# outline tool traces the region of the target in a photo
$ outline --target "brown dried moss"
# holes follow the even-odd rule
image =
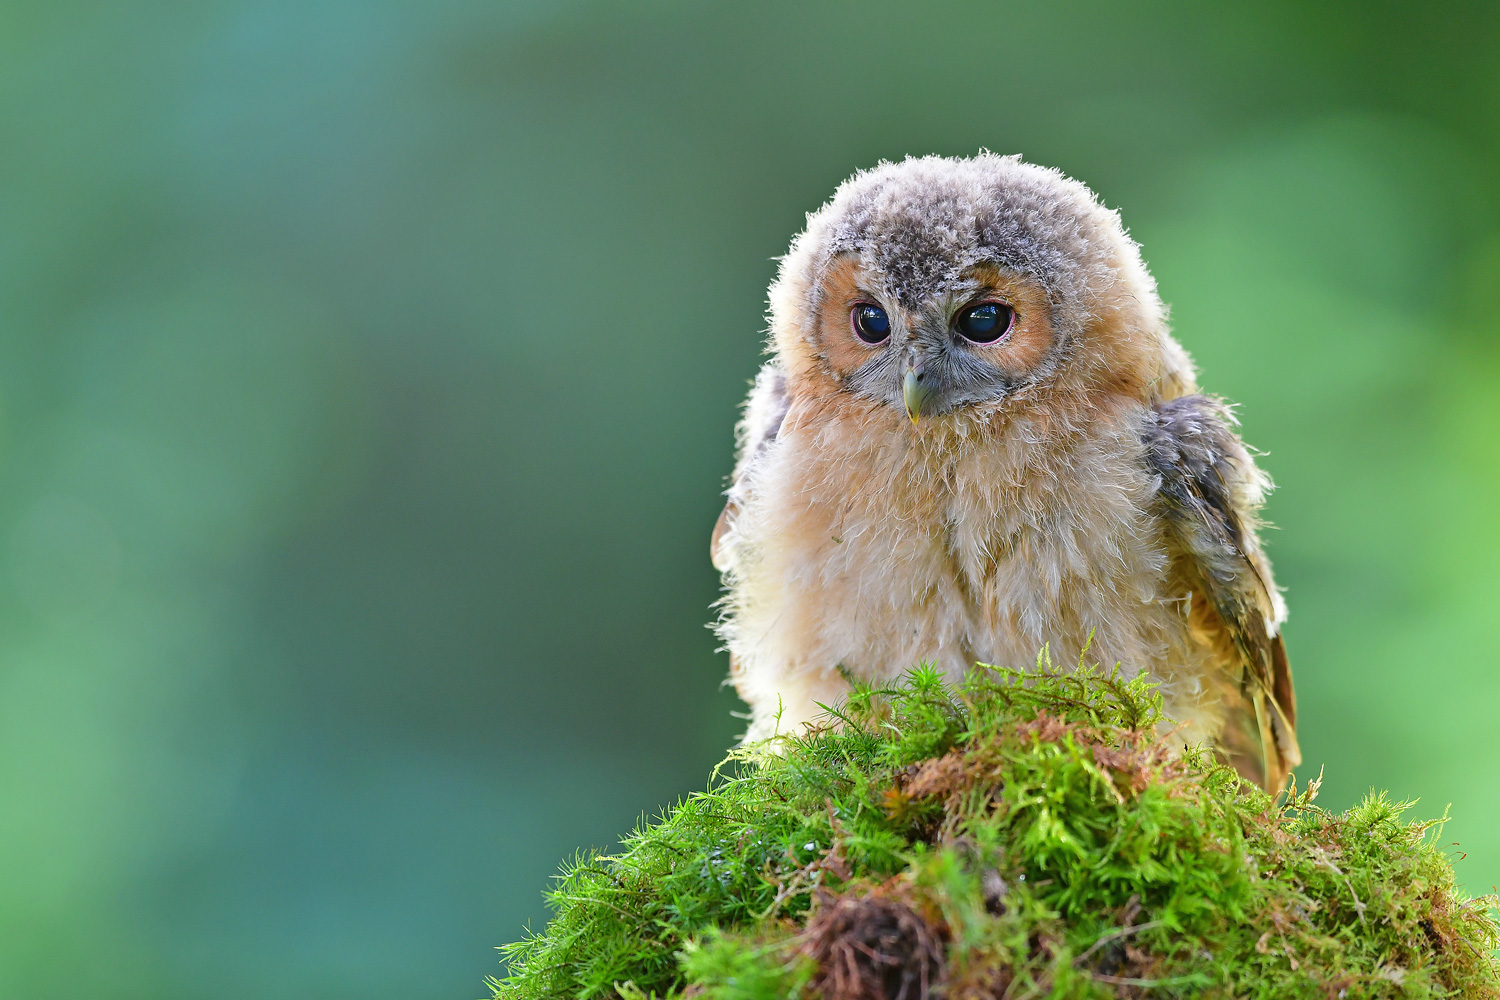
[[[911,895],[899,880],[865,890],[841,893],[819,892],[796,950],[813,961],[815,969],[810,986],[823,1000],[926,1000],[942,979],[946,926],[918,912],[909,902]]]

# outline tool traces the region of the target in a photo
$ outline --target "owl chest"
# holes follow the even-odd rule
[[[864,583],[849,604],[851,614],[884,614],[888,609],[902,607],[950,614],[960,609],[978,621],[992,616],[997,589],[1013,578],[1043,579],[1061,574],[1054,537],[1010,497],[957,497],[939,488],[929,495],[904,497],[891,510],[863,503],[829,503],[814,515],[825,524],[819,557],[825,561],[824,581],[842,590],[844,580]]]
[[[797,531],[807,589],[794,599],[815,603],[820,623],[829,634],[862,636],[900,657],[974,659],[1010,662],[1034,657],[1041,642],[1064,643],[1102,628],[1112,632],[1116,622],[1138,620],[1140,607],[1158,598],[1165,559],[1144,508],[1151,485],[1127,465],[1099,456],[1078,474],[1074,468],[1006,468],[993,457],[981,455],[967,464],[839,462],[820,469],[818,490],[800,490],[802,530]]]

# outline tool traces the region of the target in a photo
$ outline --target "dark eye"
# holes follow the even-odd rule
[[[852,326],[857,336],[867,344],[879,344],[890,335],[890,322],[885,310],[873,304],[862,303],[853,307],[851,314]]]
[[[992,343],[1000,339],[1009,331],[1013,321],[1014,311],[1004,304],[993,302],[986,302],[966,308],[959,313],[955,321],[955,328],[960,335],[970,341],[983,344]]]

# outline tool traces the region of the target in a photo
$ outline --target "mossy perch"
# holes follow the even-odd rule
[[[549,897],[556,915],[544,933],[502,949],[511,973],[490,983],[497,997],[518,1000],[702,996],[725,1000],[970,1000],[1025,997],[1500,998],[1494,897],[1465,898],[1436,839],[1442,823],[1402,821],[1405,807],[1377,794],[1340,816],[1312,805],[1317,783],[1275,801],[1199,751],[1178,752],[1162,731],[1159,701],[1145,681],[1089,671],[1043,671],[982,670],[954,690],[933,670],[919,670],[891,689],[859,688],[836,713],[841,725],[737,751],[709,788],[628,837],[618,856],[578,858]]]

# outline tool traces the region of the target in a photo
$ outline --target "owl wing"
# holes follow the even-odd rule
[[[1224,402],[1202,395],[1189,395],[1156,404],[1145,431],[1146,459],[1161,481],[1158,500],[1179,574],[1191,592],[1189,616],[1196,636],[1217,650],[1225,670],[1230,711],[1218,746],[1235,769],[1273,791],[1279,790],[1301,758],[1295,731],[1296,708],[1292,679],[1279,627],[1286,614],[1255,532],[1258,510],[1269,484],[1234,431],[1234,418]]]
[[[759,372],[744,406],[743,415],[736,429],[736,462],[726,495],[727,501],[713,529],[710,544],[710,555],[714,566],[722,572],[728,568],[729,563],[723,540],[732,525],[750,486],[755,466],[771,443],[775,441],[791,405],[784,372],[773,363],[765,366]]]

